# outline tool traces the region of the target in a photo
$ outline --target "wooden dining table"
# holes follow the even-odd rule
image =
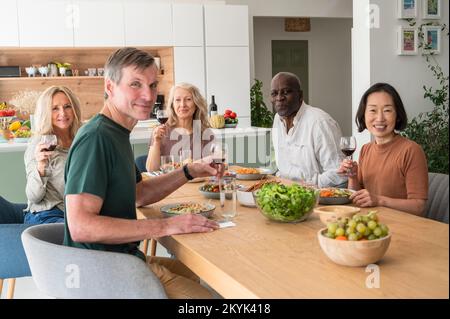
[[[447,224],[409,214],[398,210],[382,207],[373,207],[369,210],[377,210],[380,221],[389,227],[392,239],[386,254],[374,267],[349,267],[336,264],[325,255],[319,244],[317,236],[319,230],[324,227],[316,213],[311,214],[306,221],[298,223],[282,223],[270,221],[255,208],[238,205],[238,214],[233,220],[236,226],[217,230],[209,233],[196,233],[176,235],[157,238],[158,242],[174,255],[224,298],[449,298],[449,228]],[[137,209],[138,218],[161,218],[160,208],[167,204],[190,201],[202,203],[208,201],[199,192],[200,183],[187,183],[160,202]],[[250,185],[255,181],[238,181],[239,184]],[[212,204],[219,205],[219,200],[212,200]],[[364,208],[360,212],[365,213],[370,209]],[[375,275],[378,284],[373,285]]]

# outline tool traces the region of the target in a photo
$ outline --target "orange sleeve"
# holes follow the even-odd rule
[[[428,199],[428,171],[426,155],[420,145],[412,143],[407,152],[407,155],[405,159],[405,178],[407,194],[407,199]]]

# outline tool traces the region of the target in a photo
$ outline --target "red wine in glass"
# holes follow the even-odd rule
[[[44,148],[40,151],[53,151],[55,150],[57,145],[55,144],[50,145],[48,148]]]
[[[164,124],[168,121],[168,117],[166,116],[158,116],[157,119],[160,124]]]
[[[341,150],[344,154],[345,156],[350,157],[351,157],[354,152],[355,152],[356,148],[346,147],[342,148]]]

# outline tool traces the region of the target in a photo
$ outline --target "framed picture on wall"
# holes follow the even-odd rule
[[[416,28],[412,27],[404,27],[400,26],[398,30],[398,55],[417,55],[418,49],[418,32]]]
[[[441,27],[439,26],[423,26],[422,28],[424,40],[424,53],[427,54],[439,54],[441,50]]]
[[[397,0],[398,2],[398,18],[401,19],[416,18],[417,16],[417,0]]]
[[[423,8],[423,19],[440,19],[441,17],[441,0],[423,0],[422,6]]]

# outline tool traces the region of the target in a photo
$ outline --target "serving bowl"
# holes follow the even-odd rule
[[[342,205],[346,204],[351,203],[350,196],[354,191],[355,190],[340,188],[325,188],[320,190],[320,195],[322,195],[322,192],[325,191],[329,190],[333,192],[333,196],[326,197],[324,196],[320,196],[319,199],[319,204],[326,205]]]
[[[326,225],[332,222],[336,222],[338,218],[353,217],[356,213],[360,212],[360,208],[351,206],[323,206],[314,208],[314,212],[318,214],[320,219],[322,223]]]
[[[320,246],[327,257],[339,265],[357,267],[366,266],[378,262],[385,254],[390,244],[391,239],[391,235],[389,234],[385,237],[373,240],[349,241],[338,240],[326,237],[327,228],[320,229],[317,234]]]
[[[312,188],[295,184],[287,186],[282,184],[272,183],[268,183],[252,193],[257,208],[264,216],[271,220],[279,222],[296,223],[304,221],[311,215],[318,199],[318,191]]]
[[[245,190],[243,189],[238,189],[237,192],[237,199],[240,204],[244,206],[251,207],[256,207],[256,205],[252,192],[243,191]]]

